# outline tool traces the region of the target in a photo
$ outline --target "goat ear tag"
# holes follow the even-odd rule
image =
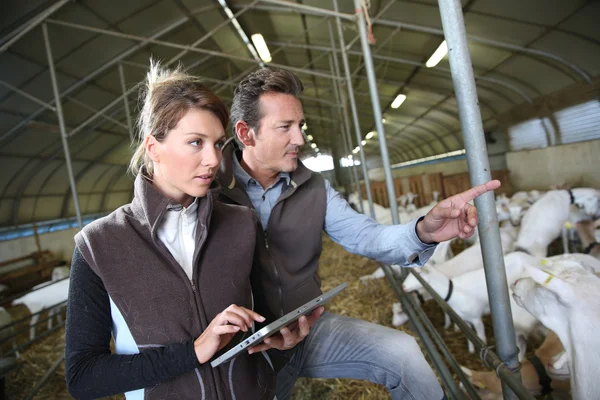
[[[547,259],[542,259],[540,262],[542,266],[546,266],[549,265],[549,260]]]
[[[573,225],[569,222],[565,222],[564,227],[569,230],[573,228]]]

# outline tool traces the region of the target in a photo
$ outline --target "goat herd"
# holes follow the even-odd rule
[[[504,195],[497,196],[496,205],[507,277],[510,287],[512,315],[522,368],[521,372],[524,384],[533,395],[545,394],[553,390],[553,396],[579,400],[600,399],[600,271],[600,200],[600,191],[590,188],[576,188],[568,190],[517,192],[510,199]],[[479,337],[486,342],[482,316],[490,313],[480,242],[477,233],[465,244],[471,246],[454,256],[450,242],[440,243],[426,266],[418,268],[422,278],[468,323],[472,326]],[[495,372],[474,371],[462,368],[472,383],[481,390],[482,397],[489,399],[501,398],[501,386]],[[435,201],[423,208],[407,207],[405,198],[412,202],[413,194],[398,199],[401,221],[405,222],[424,214],[435,205]],[[405,292],[418,292],[423,299],[432,298],[413,275],[409,275],[401,285]],[[544,335],[544,342],[535,352],[534,359],[524,359],[527,337]],[[409,320],[403,312],[399,302],[393,305],[393,326],[400,326]],[[389,209],[376,205],[376,220],[382,223],[391,223]],[[547,257],[548,246],[556,240],[560,241],[562,233],[563,254]],[[373,273],[360,278],[365,284],[368,280],[384,277],[384,271],[380,268]],[[446,316],[446,329],[451,327],[450,319]],[[474,353],[474,346],[469,341],[469,351]],[[351,195],[350,202],[356,203],[356,196]],[[364,210],[369,208],[364,201]],[[400,266],[392,266],[396,271]]]
[[[501,195],[496,198],[496,204],[506,271],[511,293],[511,307],[517,341],[523,366],[521,371],[524,385],[535,395],[549,391],[540,384],[539,365],[552,380],[553,395],[570,395],[577,400],[600,398],[600,274],[600,233],[598,219],[600,212],[600,191],[589,188],[576,188],[571,190],[551,190],[545,193],[537,191],[515,193],[511,198]],[[477,233],[465,243],[470,247],[454,256],[450,241],[439,244],[427,264],[419,269],[422,277],[466,322],[471,324],[479,337],[486,342],[482,316],[490,313],[490,309],[479,240]],[[53,272],[52,282],[39,285],[26,295],[13,301],[13,305],[24,304],[31,313],[30,340],[35,339],[35,328],[43,311],[50,311],[48,322],[50,329],[53,314],[64,306],[69,291],[68,267],[58,267]],[[465,368],[465,372],[474,385],[484,390],[485,398],[495,398],[501,391],[500,383],[494,372],[472,371]],[[431,205],[417,209],[412,203],[416,195],[410,193],[398,199],[401,222],[407,222],[426,213],[437,203],[437,192]],[[15,336],[9,313],[0,306],[0,328],[3,343]],[[536,361],[525,360],[526,338],[540,334],[545,336],[544,343],[535,351]],[[414,276],[410,275],[401,284],[405,292],[418,292],[426,299],[431,298]],[[398,302],[393,307],[393,325],[399,326],[409,321]],[[392,223],[390,210],[375,204],[376,219],[381,223],[388,224]],[[562,235],[563,254],[547,258],[548,246]],[[364,282],[385,276],[380,268],[373,273],[359,278]],[[351,194],[350,203],[356,203],[357,196]],[[446,328],[450,328],[450,319],[446,317]],[[469,351],[474,352],[474,346],[469,341]],[[364,201],[363,208],[368,210],[368,204]]]

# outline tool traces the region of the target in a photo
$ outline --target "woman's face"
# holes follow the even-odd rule
[[[153,183],[162,193],[186,206],[192,203],[194,198],[205,196],[213,180],[222,157],[222,148],[226,140],[224,128],[221,122],[212,112],[199,109],[190,109],[180,120],[174,129],[170,130],[163,142],[158,142],[154,136],[149,136],[146,140],[146,150],[154,165],[154,172]]]

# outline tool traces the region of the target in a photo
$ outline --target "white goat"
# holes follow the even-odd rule
[[[69,267],[64,266],[60,266],[58,267],[54,267],[52,271],[52,275],[51,280],[53,281],[57,281],[66,278],[70,276],[70,271]]]
[[[473,326],[478,336],[485,343],[486,339],[482,316],[490,313],[484,269],[478,269],[452,279],[453,292],[447,302],[460,317]],[[525,312],[516,305],[512,305],[512,314],[520,350],[520,359],[524,356],[526,349],[525,338],[531,334],[537,326],[537,320],[530,314]],[[519,252],[508,254],[505,258],[507,281],[512,282],[524,274],[525,262],[537,262],[536,258],[524,253]],[[427,271],[423,271],[422,276],[440,296],[447,296],[450,290],[450,279],[434,268],[428,268]],[[416,287],[408,287],[405,282],[402,287],[406,291],[416,290]],[[474,345],[469,341],[469,352],[474,352]]]
[[[441,263],[453,257],[451,246],[451,241],[446,241],[441,243],[435,248],[434,252],[427,263],[434,264]],[[365,275],[360,277],[359,279],[364,285],[369,280],[385,278],[385,274],[382,267],[378,267],[372,274]],[[391,265],[392,269],[399,273],[401,270],[401,266],[397,265]]]
[[[600,329],[600,278],[577,262],[569,260],[558,260],[543,267],[545,271],[532,266],[527,268],[531,278],[517,280],[512,286],[513,295],[517,303],[536,317],[548,328],[556,333],[565,347],[571,376],[572,395],[575,400],[596,399],[600,397],[599,363],[600,359],[600,337],[597,333]]]
[[[444,262],[433,264],[428,263],[426,268],[433,267],[447,277],[451,279],[469,272],[483,268],[483,259],[480,242],[476,243],[463,251],[454,257],[449,259]],[[514,248],[514,244],[518,232],[517,228],[507,225],[500,228],[500,235],[504,255],[505,254],[512,252]],[[408,291],[412,291],[422,289],[422,285],[413,275],[409,275],[403,283],[403,287]],[[430,298],[426,292],[421,293]]]
[[[12,316],[4,307],[0,307],[0,339],[7,338],[14,335],[15,331],[14,326],[12,326]],[[15,337],[13,337],[11,341],[16,357],[20,359],[20,355],[18,351],[16,351],[17,346]]]
[[[56,306],[66,301],[68,296],[70,278],[62,281],[54,283],[50,283],[46,282],[34,287],[35,291],[28,293],[12,302],[12,305],[24,304],[29,310],[32,315],[30,326],[30,340],[35,339],[35,326],[39,320],[41,311],[46,309],[50,309],[49,313],[48,326],[51,330],[52,318],[57,309],[61,308]]]
[[[406,206],[406,212],[411,213],[417,210],[417,208],[415,204],[413,203],[414,201],[418,196],[417,194],[410,192],[409,191],[406,195],[408,200],[408,204]]]
[[[516,247],[536,256],[546,256],[548,245],[560,235],[565,223],[569,220],[571,199],[569,193],[565,190],[554,190],[548,192],[529,208],[522,221],[520,234],[517,240]],[[599,205],[599,198],[598,193],[595,189],[581,188],[571,190],[575,199],[575,204],[586,214],[591,216],[598,212]]]

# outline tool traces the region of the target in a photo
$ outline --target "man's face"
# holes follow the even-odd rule
[[[292,172],[298,167],[298,155],[300,147],[305,144],[301,128],[305,121],[301,102],[293,95],[278,93],[268,93],[260,96],[260,108],[262,117],[259,123],[258,131],[255,136],[255,145],[250,149],[253,158],[257,161],[261,168],[268,169],[274,172]]]

